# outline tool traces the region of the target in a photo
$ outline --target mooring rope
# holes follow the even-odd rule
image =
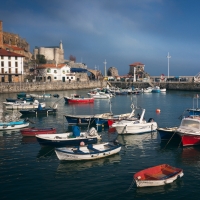
[[[134,185],[136,183],[134,179],[133,180],[131,184],[127,190],[125,191],[127,192],[131,190],[131,189]]]

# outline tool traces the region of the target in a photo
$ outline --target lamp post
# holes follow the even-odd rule
[[[169,59],[172,57],[169,55],[169,51],[167,56],[168,60],[168,79],[169,77]]]
[[[106,67],[106,63],[107,65],[106,59],[103,63],[105,64],[105,78],[107,76]]]

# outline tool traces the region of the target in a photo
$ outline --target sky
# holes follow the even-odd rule
[[[91,69],[100,69],[104,75],[105,59],[107,63],[105,68],[113,67],[117,68],[119,75],[126,75],[129,71],[129,65],[135,62],[142,62],[145,66],[145,71],[152,76],[159,76],[163,74],[166,76],[194,76],[200,72],[200,4],[200,0],[50,0],[46,1],[38,0],[0,0],[0,20],[3,21],[3,31],[17,34],[28,42],[32,53],[35,46],[58,46],[62,40],[66,60],[71,55],[76,56],[76,62],[80,62],[84,63]],[[168,52],[171,57],[167,58]]]

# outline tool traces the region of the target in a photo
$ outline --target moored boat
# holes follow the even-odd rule
[[[173,167],[167,164],[163,164],[156,166],[145,169],[140,171],[135,174],[134,175],[133,177],[136,183],[137,187],[144,187],[155,186],[159,186],[169,184],[173,182],[180,177],[181,178],[184,174],[183,175],[183,170],[179,168]]]
[[[158,86],[156,86],[152,88],[152,93],[160,93],[161,91],[160,92],[160,87]]]
[[[56,133],[56,129],[54,128],[39,128],[33,127],[31,128],[24,128],[20,130],[20,131],[23,137],[24,136],[28,137],[29,136],[33,136],[41,134],[45,135],[43,134],[54,134]]]
[[[58,148],[55,149],[56,154],[59,160],[92,160],[102,158],[118,153],[121,149],[121,144],[113,142],[105,142],[107,143],[95,144],[90,144],[83,146],[68,147]]]
[[[164,128],[157,128],[157,130],[160,136],[161,140],[177,139],[180,139],[180,137],[177,133],[177,128],[179,127],[166,127]]]
[[[69,97],[65,96],[64,99],[66,103],[94,103],[94,98],[93,97],[89,98],[81,97],[81,96],[76,94],[72,94],[71,97]]]
[[[0,130],[7,130],[18,129],[23,128],[29,126],[29,124],[28,119],[24,119],[26,120],[19,120],[7,122],[0,122]]]
[[[40,144],[42,146],[50,146],[57,147],[70,146],[74,146],[82,144],[80,143],[87,144],[92,144],[97,143],[97,141],[101,139],[101,138],[100,134],[99,136],[95,128],[93,127],[87,132],[80,132],[80,131],[79,127],[75,126],[72,127],[73,131],[73,132],[66,133],[50,134],[42,134],[36,135],[37,140]]]

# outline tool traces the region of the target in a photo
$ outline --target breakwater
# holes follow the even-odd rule
[[[22,83],[0,83],[0,93],[4,93],[23,92],[36,92],[43,91],[41,92],[52,91],[57,91],[70,90],[85,89],[89,89],[94,88],[101,87],[101,88],[106,86],[106,82],[100,81],[89,81],[83,82],[79,81],[81,82],[74,82],[70,83],[62,82],[40,82]]]
[[[197,82],[149,82],[121,82],[117,81],[115,82],[114,81],[110,82],[112,86],[113,86],[121,88],[126,88],[134,86],[132,87],[137,88],[146,88],[152,86],[157,86],[155,85],[168,89],[166,90],[171,90],[188,91],[200,91],[200,81],[199,83]]]

